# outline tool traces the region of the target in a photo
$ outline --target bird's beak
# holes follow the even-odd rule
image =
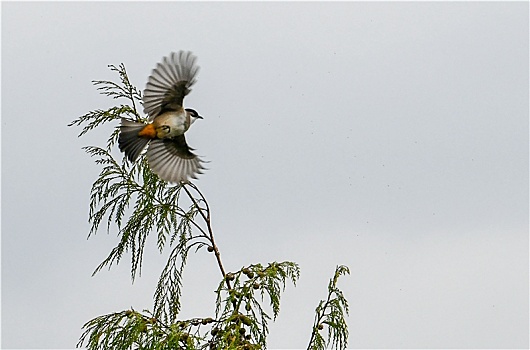
[[[196,118],[199,119],[205,119],[201,116],[199,115],[198,114]]]

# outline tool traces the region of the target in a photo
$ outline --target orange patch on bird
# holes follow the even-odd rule
[[[154,126],[152,125],[154,124],[147,124],[138,134],[138,136],[153,139],[151,138],[155,138],[157,134]]]

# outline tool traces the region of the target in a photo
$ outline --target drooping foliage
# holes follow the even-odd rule
[[[130,255],[132,281],[141,275],[143,257],[148,237],[155,234],[158,251],[169,250],[168,260],[161,273],[153,297],[153,310],[138,311],[131,309],[99,316],[85,323],[78,347],[85,346],[90,350],[161,349],[265,349],[269,322],[278,316],[280,309],[280,298],[288,280],[295,285],[301,272],[295,262],[274,262],[264,265],[256,263],[232,272],[226,272],[221,259],[220,251],[215,242],[210,219],[211,209],[205,197],[194,183],[168,184],[150,170],[144,155],[135,163],[130,162],[114,149],[119,133],[119,121],[123,118],[147,123],[147,117],[140,115],[137,108],[142,102],[141,92],[130,83],[124,64],[118,66],[109,66],[119,77],[119,82],[100,80],[92,82],[102,94],[123,102],[106,110],[95,109],[74,120],[69,126],[83,127],[79,136],[113,122],[113,127],[105,147],[89,146],[83,148],[102,169],[91,187],[89,206],[90,237],[102,230],[117,233],[118,241],[107,257],[96,267],[94,274],[121,262],[125,255]],[[216,293],[216,307],[211,316],[179,320],[183,282],[182,278],[189,252],[205,249],[214,255],[221,277]],[[344,316],[348,311],[347,303],[336,284],[339,275],[349,272],[344,266],[338,268],[328,288],[328,300],[319,304],[309,348],[323,350],[322,344],[331,344],[338,349],[346,348],[348,332]],[[328,339],[325,343],[319,332],[322,324],[328,325]]]

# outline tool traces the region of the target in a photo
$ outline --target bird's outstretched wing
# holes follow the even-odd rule
[[[202,174],[202,170],[206,169],[202,165],[203,161],[198,156],[192,153],[186,142],[184,134],[170,139],[155,139],[151,141],[147,151],[147,157],[151,170],[157,174],[162,179],[169,182],[177,183],[182,181],[186,182],[191,178],[195,179],[197,174]]]
[[[144,112],[149,115],[151,121],[158,115],[168,110],[179,110],[182,106],[184,97],[191,91],[190,87],[195,83],[199,67],[196,63],[197,58],[191,51],[180,51],[177,53],[173,52],[168,56],[163,58],[161,62],[154,68],[149,78],[145,89],[143,93],[143,98]]]

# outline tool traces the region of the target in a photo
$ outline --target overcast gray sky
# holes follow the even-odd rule
[[[106,65],[125,62],[131,81],[142,90],[153,67],[170,51],[191,50],[198,56],[201,69],[196,86],[184,102],[205,117],[186,134],[190,146],[210,162],[210,169],[196,182],[210,201],[216,238],[228,271],[251,263],[290,260],[299,263],[303,272],[296,288],[288,286],[282,300],[280,316],[270,329],[269,348],[306,348],[315,310],[337,263],[348,265],[352,274],[339,280],[350,306],[350,348],[525,348],[529,347],[528,296],[528,50],[528,2],[314,3],[63,2],[43,3],[2,2],[2,348],[74,348],[84,323],[95,316],[129,308],[152,309],[152,297],[164,258],[157,253],[155,240],[149,241],[142,277],[131,286],[128,258],[118,267],[91,277],[91,273],[117,242],[116,236],[101,232],[87,241],[88,192],[100,169],[80,148],[86,145],[103,145],[112,126],[77,139],[78,130],[65,125],[90,110],[109,107],[115,102],[97,93],[90,80],[116,78]],[[185,273],[182,318],[212,315],[219,274],[212,255],[202,252],[191,257]]]

